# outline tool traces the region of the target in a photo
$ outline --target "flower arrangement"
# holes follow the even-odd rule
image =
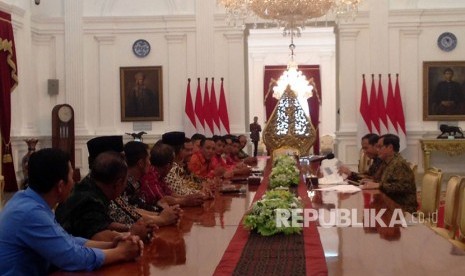
[[[298,170],[296,161],[294,157],[285,155],[277,157],[274,161],[274,166],[272,169],[270,176],[270,180],[269,185],[271,189],[279,187],[288,187],[292,185],[298,185],[300,176],[300,171]]]
[[[291,222],[289,227],[276,227],[276,209],[287,209],[302,208],[303,206],[301,200],[293,195],[291,192],[279,189],[276,190],[267,191],[264,196],[253,204],[250,212],[245,217],[243,221],[245,228],[255,230],[260,234],[264,236],[270,236],[279,233],[283,233],[287,235],[301,232],[301,227],[292,227]]]
[[[291,165],[296,166],[297,162],[294,156],[286,155],[280,155],[273,158],[273,167],[283,165]]]

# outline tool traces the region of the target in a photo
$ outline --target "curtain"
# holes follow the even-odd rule
[[[11,15],[7,13],[0,11],[0,126],[2,154],[1,156],[2,174],[5,180],[5,186],[4,190],[7,192],[13,192],[18,190],[14,167],[10,137],[11,119],[11,93],[16,87],[18,83],[16,61],[16,56],[11,19]]]
[[[313,79],[315,85],[312,97],[307,100],[310,112],[310,119],[316,130],[316,138],[314,146],[313,145],[314,154],[319,154],[320,150],[319,143],[320,145],[319,136],[319,124],[320,120],[319,115],[320,104],[322,98],[321,87],[320,70],[319,65],[299,65],[298,68],[306,76],[307,80]],[[282,74],[287,69],[287,65],[278,65],[276,66],[265,66],[264,75],[264,100],[266,119],[267,122],[278,102],[273,96],[272,83],[272,79],[277,81]]]

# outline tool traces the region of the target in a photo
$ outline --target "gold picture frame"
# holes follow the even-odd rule
[[[465,61],[425,61],[423,64],[423,121],[460,121],[465,120]]]
[[[120,67],[121,115],[121,121],[163,121],[163,96],[162,73],[162,66],[146,66],[144,67]]]

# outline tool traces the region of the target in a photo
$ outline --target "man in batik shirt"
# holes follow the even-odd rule
[[[192,154],[192,151],[186,150],[184,149],[184,145],[186,140],[185,133],[181,132],[173,131],[174,132],[169,132],[162,135],[162,143],[169,145],[173,148],[175,154],[175,158],[172,167],[170,171],[165,178],[165,180],[169,187],[174,193],[174,194],[183,196],[188,195],[197,195],[201,196],[205,198],[211,197],[211,192],[203,190],[200,184],[201,189],[197,189],[193,187],[195,183],[190,184],[189,182],[193,182],[191,177],[189,177],[185,169],[185,161],[189,159]]]
[[[339,166],[339,173],[348,175],[347,179],[354,181],[359,181],[365,178],[374,180],[376,182],[380,181],[385,166],[383,161],[378,156],[378,152],[377,145],[379,138],[378,134],[370,133],[363,136],[361,140],[362,149],[367,157],[372,160],[372,163],[368,169],[367,173],[359,173],[351,171],[348,167],[344,166]]]
[[[403,157],[399,153],[400,144],[399,137],[393,134],[386,134],[379,137],[377,145],[379,158],[382,159],[386,167],[383,172],[380,182],[365,181],[361,187],[364,189],[379,189],[401,206],[403,210],[411,213],[416,212],[418,205],[416,195],[416,184],[415,184],[413,171]]]
[[[141,194],[142,196],[148,204],[159,205],[163,207],[177,205],[182,206],[197,206],[203,203],[202,197],[198,195],[179,196],[173,193],[166,182],[165,178],[171,169],[174,161],[174,151],[171,146],[164,144],[161,142],[156,143],[152,149],[150,155],[150,159],[151,167],[148,173],[143,176],[141,180]]]
[[[150,161],[148,149],[148,145],[141,142],[132,141],[125,144],[124,149],[125,157],[128,167],[128,184],[124,193],[119,197],[111,201],[109,208],[109,215],[114,221],[128,225],[134,223],[142,217],[146,223],[151,223],[160,226],[175,224],[178,220],[180,212],[178,206],[172,207],[168,206],[163,209],[149,205],[141,198],[140,191],[140,184],[139,179],[146,173],[150,167]]]

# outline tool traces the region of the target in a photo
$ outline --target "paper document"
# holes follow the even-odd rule
[[[338,169],[339,167],[342,163],[336,158],[328,160],[323,160],[321,163],[320,170],[324,177],[319,179],[319,184],[346,184],[344,181],[343,176],[338,173]]]
[[[343,193],[353,193],[361,191],[361,189],[355,186],[351,185],[333,185],[335,186],[331,186],[322,188],[315,189],[313,190],[330,191],[335,191]]]

